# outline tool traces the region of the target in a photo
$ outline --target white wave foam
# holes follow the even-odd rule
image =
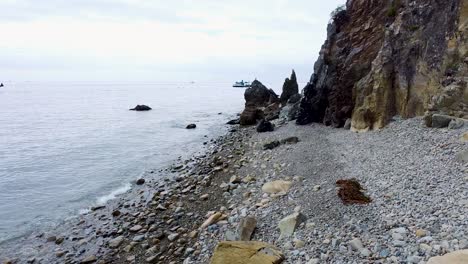
[[[113,191],[109,194],[98,198],[97,200],[97,204],[100,205],[104,205],[108,202],[107,201],[114,199],[119,195],[127,192],[131,188],[131,184],[129,183]]]

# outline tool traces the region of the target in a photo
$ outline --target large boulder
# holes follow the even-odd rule
[[[255,79],[250,88],[246,89],[244,96],[246,102],[245,104],[245,108],[240,117],[239,123],[243,126],[254,125],[256,124],[258,120],[265,118],[269,120],[276,119],[279,115],[279,101],[278,97],[273,90],[266,88],[262,83]]]
[[[279,249],[269,244],[263,242],[249,241],[223,241],[218,244],[211,259],[210,264],[280,264],[284,259],[284,255],[279,250]]]
[[[428,260],[427,264],[464,264],[468,263],[468,249],[464,249],[466,250],[461,250],[446,254],[447,255],[441,256],[433,257]]]
[[[280,101],[283,106],[287,104],[288,100],[293,96],[299,93],[299,90],[296,75],[294,70],[293,70],[290,78],[286,78],[284,84],[283,83],[282,93],[280,97]]]
[[[241,113],[239,121],[240,125],[244,126],[255,125],[257,124],[257,120],[259,120],[264,118],[264,113],[262,109],[256,107],[255,105],[251,104],[246,105],[244,111]]]

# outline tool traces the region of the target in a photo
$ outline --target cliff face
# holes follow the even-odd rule
[[[468,93],[465,77],[467,77],[467,46],[466,33],[468,25],[468,0],[396,0],[392,1],[348,0],[345,11],[337,12],[328,28],[328,37],[320,52],[320,56],[314,67],[314,73],[304,91],[297,123],[302,124],[318,122],[337,127],[343,126],[348,118],[352,119],[352,130],[362,131],[384,127],[395,114],[406,118],[421,115],[428,111],[435,111],[466,118],[468,114]]]

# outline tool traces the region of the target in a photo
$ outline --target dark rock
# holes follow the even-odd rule
[[[95,211],[100,210],[106,208],[104,207],[106,206],[103,205],[99,206],[91,207],[91,211]]]
[[[289,138],[284,138],[286,139],[281,140],[281,144],[295,144],[299,142],[300,141],[298,137],[287,137]]]
[[[245,90],[244,96],[246,103],[252,104],[258,107],[263,107],[268,105],[272,103],[279,102],[278,96],[276,94],[272,89],[269,89],[265,86],[259,81],[255,80],[249,88]]]
[[[255,125],[259,119],[267,118],[271,120],[278,117],[279,111],[279,105],[277,106],[273,105],[279,103],[278,97],[273,90],[266,88],[262,83],[257,80],[255,80],[250,88],[246,89],[244,96],[246,102],[244,111],[241,113],[239,122],[241,126]]]
[[[227,122],[226,124],[231,125],[235,125],[240,124],[240,119],[238,118],[239,119],[234,119]]]
[[[300,94],[296,93],[297,94],[292,95],[287,102],[289,104],[295,104],[299,102],[301,100],[302,96]]]
[[[112,216],[115,217],[117,217],[121,215],[121,212],[119,210],[115,210],[112,212]]]
[[[130,109],[132,111],[148,111],[153,109],[148,106],[144,105],[138,105],[134,108]]]
[[[258,108],[254,105],[246,105],[246,106],[240,117],[240,125],[244,126],[255,125],[259,119],[263,119],[264,118],[264,114],[262,110]]]
[[[195,129],[196,128],[196,124],[191,124],[187,125],[186,129]]]
[[[138,185],[143,185],[145,183],[145,179],[141,178],[137,180],[136,183]]]
[[[432,117],[432,127],[435,128],[444,128],[448,127],[450,123],[454,118],[450,116],[438,114],[433,114]]]
[[[280,146],[281,143],[277,140],[264,144],[263,149],[266,150],[271,150],[279,146]]]
[[[347,0],[346,9],[337,13],[327,30],[327,39],[321,49],[319,57],[314,66],[314,72],[304,90],[297,121],[301,125],[316,122],[335,127],[343,126],[348,118],[352,118],[352,130],[363,131],[381,128],[388,124],[393,116],[398,115],[405,118],[423,115],[425,111],[431,110],[431,98],[437,98],[443,91],[444,72],[450,68],[451,78],[463,80],[467,73],[467,67],[460,67],[463,63],[466,44],[463,38],[468,28],[462,24],[465,15],[463,1],[459,0],[430,0],[398,1],[357,1]],[[466,104],[459,92],[450,91],[445,94],[441,104],[434,104],[436,111],[444,104],[447,113],[462,117],[466,115]],[[463,91],[467,84],[462,84],[458,90]],[[426,69],[419,65],[427,65]]]
[[[0,87],[4,87],[4,84],[2,83],[0,83]]]
[[[257,126],[256,130],[260,133],[265,132],[270,132],[274,131],[274,126],[271,122],[264,120],[262,120]]]
[[[290,78],[286,78],[286,79],[283,85],[282,92],[280,99],[281,103],[283,106],[287,104],[288,100],[293,96],[298,94],[299,90],[297,81],[295,71],[293,70]]]

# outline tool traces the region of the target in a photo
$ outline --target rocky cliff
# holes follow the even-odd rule
[[[423,115],[428,112],[438,112],[464,118],[468,117],[468,91],[466,81],[468,70],[466,30],[468,26],[468,0],[401,0],[385,1],[363,0],[348,0],[345,8],[334,13],[328,28],[328,36],[320,52],[319,58],[314,67],[314,73],[303,91],[304,97],[301,102],[297,123],[302,124],[318,122],[341,128],[350,117],[352,130],[361,131],[383,128],[395,114],[405,118]]]

